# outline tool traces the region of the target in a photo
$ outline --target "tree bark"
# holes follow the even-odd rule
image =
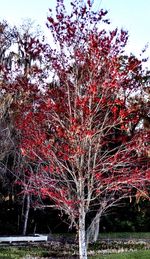
[[[84,208],[81,207],[79,211],[79,258],[82,259],[87,259],[87,250],[86,239],[85,224],[85,215]]]
[[[90,225],[87,230],[87,236],[86,234],[87,238],[87,245],[88,247],[88,243],[91,242],[96,242],[98,238],[99,232],[99,227],[100,225],[101,213],[102,215],[101,211],[98,211],[96,215],[92,221]]]
[[[27,194],[26,201],[26,207],[24,217],[24,218],[23,233],[21,234],[26,235],[27,229],[28,220],[29,216],[30,204],[30,196],[31,195]]]

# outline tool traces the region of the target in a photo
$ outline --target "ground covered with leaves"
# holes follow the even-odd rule
[[[49,258],[74,259],[78,258],[78,245],[71,237],[67,239],[61,236],[58,239],[58,237],[54,240],[49,241],[46,243],[36,243],[20,244],[18,247],[17,244],[13,244],[10,246],[3,244],[0,248],[0,259],[18,259],[22,258],[27,259]],[[111,259],[115,258],[114,255],[117,254],[117,258],[123,259],[134,258],[141,258],[145,259],[150,257],[150,239],[138,239],[134,238],[130,239],[124,238],[120,239],[120,238],[116,239],[112,238],[113,239],[107,238],[109,239],[100,239],[96,244],[90,244],[88,249],[88,253],[91,259],[105,258]],[[129,257],[131,253],[132,257]],[[136,257],[140,255],[142,257]]]

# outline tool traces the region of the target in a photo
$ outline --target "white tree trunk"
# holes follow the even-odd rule
[[[85,225],[85,213],[83,208],[81,208],[79,212],[79,258],[82,259],[87,259],[87,249],[86,240]]]
[[[87,230],[87,236],[86,234],[87,240],[87,245],[88,247],[88,243],[91,242],[96,242],[98,238],[99,233],[99,229],[101,217],[102,212],[101,211],[101,210],[97,212],[96,216],[95,216]]]

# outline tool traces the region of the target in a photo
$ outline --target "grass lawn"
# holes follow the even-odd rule
[[[150,239],[150,232],[112,232],[108,233],[100,233],[99,236],[100,239],[106,239],[104,238],[108,239],[123,238],[129,238],[144,239]]]
[[[23,248],[11,247],[7,247],[1,248],[0,246],[0,259],[20,259],[28,255],[33,256],[35,256],[48,257],[49,255],[46,250],[47,249],[43,249],[39,247],[40,248]]]
[[[93,257],[89,257],[89,259],[150,259],[150,250],[145,250],[147,251],[140,251],[132,252],[128,252],[120,254],[116,254],[104,255],[100,255]]]
[[[9,247],[7,248],[0,248],[0,259],[20,259],[28,255],[32,256],[50,257],[50,255],[45,249],[37,248],[21,248]],[[89,259],[150,259],[150,250],[140,251],[130,252],[129,252],[118,254],[100,255],[89,257]],[[70,258],[68,257],[67,257],[68,259]],[[30,258],[32,258],[31,256]]]

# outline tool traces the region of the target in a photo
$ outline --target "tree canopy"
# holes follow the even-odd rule
[[[24,33],[24,41],[19,38],[19,58],[10,69],[5,64],[0,67],[4,78],[1,84],[2,90],[13,97],[11,105],[13,111],[12,122],[18,134],[18,140],[17,147],[23,159],[22,169],[24,177],[18,181],[27,193],[31,193],[36,196],[40,195],[42,199],[49,198],[55,208],[60,210],[68,216],[71,224],[75,226],[79,235],[79,251],[80,259],[87,259],[87,244],[90,239],[96,238],[95,227],[101,216],[110,208],[117,205],[122,199],[136,195],[148,197],[148,190],[150,175],[149,142],[150,138],[149,124],[149,72],[142,69],[142,61],[132,55],[127,56],[124,51],[128,38],[128,33],[123,30],[106,31],[99,26],[110,22],[106,17],[108,11],[100,10],[94,11],[90,0],[84,2],[79,0],[71,2],[72,11],[68,14],[63,1],[57,0],[56,15],[54,19],[51,9],[47,24],[56,45],[49,45],[29,35],[27,40]],[[94,216],[88,227],[86,219],[91,216],[91,211]]]

